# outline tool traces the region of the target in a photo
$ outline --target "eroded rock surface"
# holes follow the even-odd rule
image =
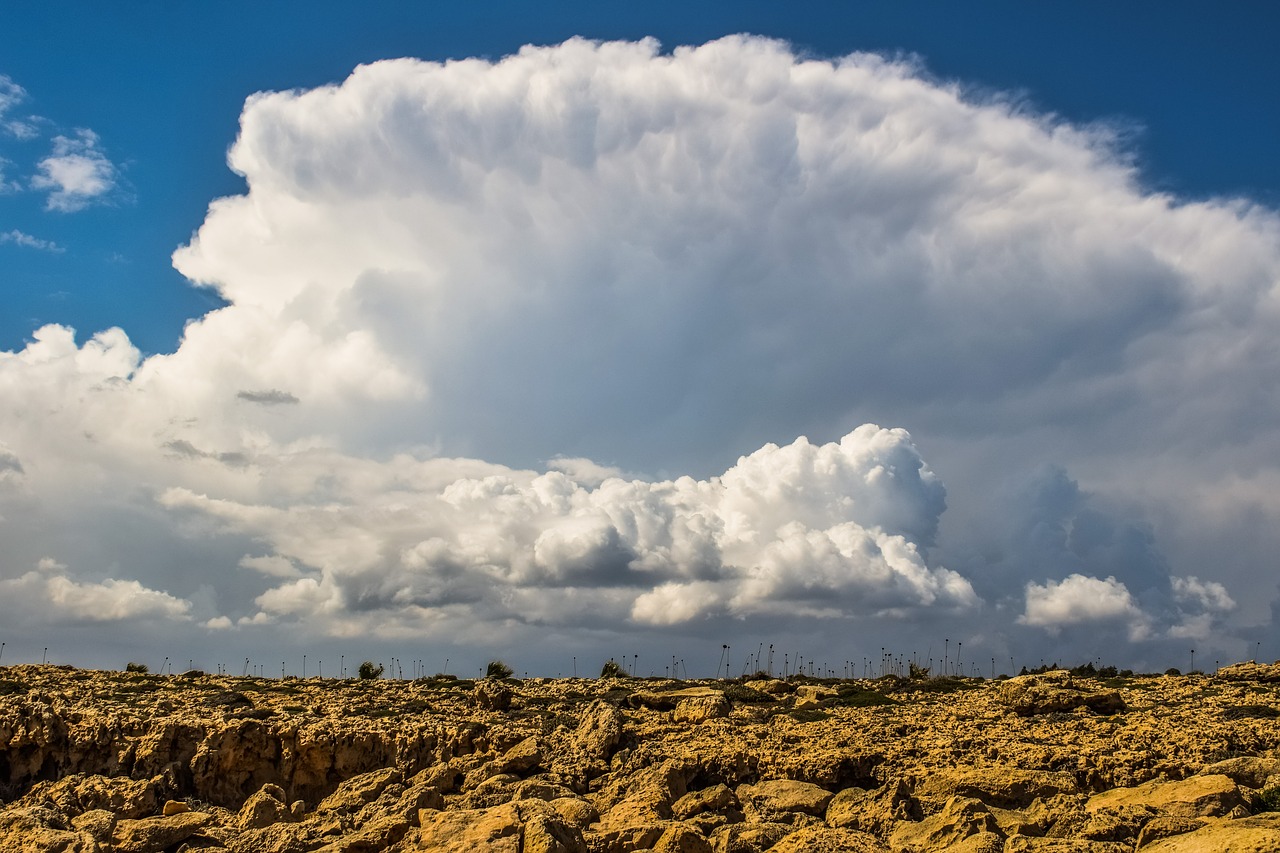
[[[1266,811],[1280,800],[1280,666],[1246,664],[1225,668],[1219,676],[1156,676],[1101,680],[1052,672],[993,682],[952,678],[931,680],[694,682],[646,679],[356,681],[234,678],[188,673],[176,678],[31,666],[0,668],[0,853],[166,853],[227,850],[231,853],[407,853],[414,851],[509,851],[513,853],[747,853],[815,851],[1010,853],[1017,851],[1123,851],[1280,850],[1280,814]]]

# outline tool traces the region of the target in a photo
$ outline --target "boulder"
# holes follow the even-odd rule
[[[768,822],[793,823],[796,813],[820,817],[824,815],[828,805],[833,797],[832,793],[816,785],[800,781],[783,779],[766,781],[753,785],[745,784],[738,787],[735,793],[750,822]]]
[[[952,797],[941,811],[918,822],[899,822],[889,838],[890,844],[895,853],[927,853],[931,851],[947,849],[971,836],[983,833],[1000,834],[996,820],[985,804],[978,800],[961,797]]]
[[[128,819],[117,821],[112,833],[112,842],[116,853],[159,853],[182,842],[196,834],[212,821],[212,815],[200,812],[188,812],[180,814],[132,820]]]
[[[315,810],[320,813],[331,812],[355,812],[377,798],[387,786],[402,780],[403,774],[395,768],[387,767],[358,775],[344,781],[328,796],[321,801]]]
[[[1243,811],[1245,801],[1243,794],[1235,782],[1225,775],[1205,775],[1174,781],[1155,780],[1132,788],[1115,788],[1095,795],[1088,800],[1086,808],[1089,812],[1124,806],[1148,806],[1164,814],[1188,818],[1225,816],[1239,809]]]
[[[676,705],[673,718],[676,722],[696,725],[714,719],[728,717],[730,710],[730,705],[723,693],[694,697],[683,699]]]
[[[473,696],[476,705],[481,709],[499,712],[509,710],[512,698],[512,691],[499,680],[486,678],[475,685]]]
[[[247,799],[238,812],[237,823],[241,831],[261,828],[283,822],[293,821],[292,812],[285,803],[285,793],[279,786],[268,783]]]
[[[652,691],[636,691],[627,697],[627,703],[630,708],[646,708],[662,711],[669,711],[675,709],[681,702],[691,699],[712,699],[717,696],[723,699],[724,695],[722,691],[707,687],[695,687],[662,692]]]
[[[1160,839],[1139,848],[1144,853],[1247,853],[1274,853],[1280,849],[1280,813],[1266,813],[1260,815],[1232,820],[1216,820],[1192,831]]]
[[[1229,759],[1208,765],[1201,769],[1199,775],[1220,775],[1228,777],[1237,784],[1256,789],[1262,789],[1270,777],[1280,775],[1280,759],[1251,756],[1244,756]]]
[[[671,809],[673,817],[678,820],[686,820],[698,814],[708,811],[722,811],[728,808],[737,806],[737,800],[731,789],[721,783],[696,791],[692,791],[680,798],[673,804]]]
[[[940,805],[957,796],[979,800],[987,805],[1010,809],[1024,808],[1037,799],[1043,799],[1062,794],[1073,794],[1079,792],[1075,778],[1069,773],[1031,770],[1003,766],[934,773],[914,789],[914,795],[923,802]]]
[[[748,824],[740,823],[720,827],[713,832],[710,839],[714,853],[760,853],[771,848],[784,837],[794,831],[795,827],[779,823],[758,823]]]
[[[692,828],[678,824],[672,824],[666,828],[660,837],[652,846],[653,853],[713,853],[713,849],[708,839],[700,832]]]
[[[624,719],[618,709],[612,705],[601,700],[596,700],[590,704],[582,715],[573,737],[574,744],[589,758],[606,761],[616,749],[621,739]]]
[[[500,768],[500,772],[519,775],[525,774],[537,768],[543,762],[543,753],[537,738],[531,736],[521,741],[506,751],[498,763]]]

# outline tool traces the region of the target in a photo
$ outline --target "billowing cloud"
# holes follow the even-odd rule
[[[71,136],[59,135],[54,137],[52,153],[38,163],[38,170],[31,182],[32,188],[48,191],[46,208],[53,211],[74,212],[103,199],[114,189],[117,183],[117,169],[102,150],[97,133],[80,127]]]
[[[168,620],[185,621],[190,618],[191,603],[160,591],[146,588],[137,581],[108,578],[100,582],[76,580],[67,574],[67,566],[45,557],[36,570],[28,572],[19,577],[0,581],[0,599],[6,603],[0,607],[8,624],[30,624],[36,607],[41,618],[53,623],[119,623],[128,620]]]
[[[1055,633],[1064,626],[1101,622],[1118,622],[1127,625],[1131,639],[1143,639],[1148,632],[1144,615],[1134,601],[1125,585],[1112,577],[1101,579],[1073,574],[1059,582],[1028,583],[1026,589],[1026,609],[1018,622],[1047,629]]]
[[[174,266],[227,302],[189,325],[177,352],[143,358],[120,328],[78,342],[69,328],[44,326],[21,351],[1,355],[0,439],[21,464],[20,486],[0,491],[12,552],[3,570],[16,577],[43,552],[37,535],[78,542],[74,521],[110,531],[136,524],[121,551],[152,534],[193,553],[189,577],[155,562],[137,582],[191,599],[206,581],[219,612],[192,614],[210,628],[268,630],[303,622],[336,636],[443,636],[479,642],[518,627],[646,632],[662,627],[843,624],[847,614],[914,627],[963,618],[992,645],[1102,624],[1145,642],[1215,631],[1228,644],[1270,611],[1240,591],[1280,543],[1280,398],[1269,392],[1280,372],[1280,217],[1244,200],[1184,201],[1143,188],[1132,161],[1105,126],[1075,126],[932,79],[910,63],[859,54],[831,61],[802,58],[777,41],[738,36],[665,53],[652,41],[531,47],[497,62],[392,60],[360,67],[338,85],[250,97],[229,160],[248,192],[216,201]],[[71,205],[103,197],[114,177],[95,138],[79,135],[61,143],[85,163],[44,187]],[[998,499],[1030,471],[1041,472],[1016,501]],[[857,423],[903,424],[906,434]]]
[[[259,612],[246,619],[300,620],[314,626],[333,618],[344,632],[359,621],[367,631],[422,629],[425,622],[444,612],[482,623],[578,624],[584,619],[630,620],[638,624],[672,624],[713,617],[769,613],[835,617],[975,607],[979,600],[960,575],[927,563],[920,540],[936,527],[944,492],[903,431],[866,425],[831,444],[816,446],[802,438],[785,447],[769,445],[744,458],[718,478],[650,482],[612,478],[587,487],[557,471],[490,470],[482,477],[447,478],[455,459],[399,465],[396,488],[354,477],[343,491],[329,488],[324,505],[254,506],[173,488],[160,497],[167,508],[199,512],[275,548],[272,556],[241,559],[240,565],[285,580],[257,597]],[[530,612],[525,608],[533,596],[544,600]]]

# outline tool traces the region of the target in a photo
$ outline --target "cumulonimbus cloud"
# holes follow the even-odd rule
[[[217,627],[314,619],[336,632],[516,618],[530,624],[684,625],[714,616],[867,613],[908,620],[921,613],[981,610],[1004,631],[1083,630],[1107,617],[1149,624],[1151,637],[1201,629],[1231,611],[1232,585],[1275,536],[1212,575],[1156,548],[1157,534],[1194,535],[1206,517],[1279,517],[1280,412],[1267,392],[1280,368],[1280,222],[1274,212],[1236,199],[1187,202],[1147,190],[1105,126],[1078,127],[931,79],[912,64],[863,53],[830,61],[797,57],[784,43],[742,36],[664,53],[654,41],[533,46],[496,62],[393,60],[360,67],[340,85],[250,97],[229,160],[249,190],[217,201],[174,265],[228,302],[189,325],[177,352],[143,358],[122,330],[107,330],[78,345],[68,328],[45,326],[21,352],[0,354],[0,420],[0,437],[22,471],[0,482],[4,514],[56,520],[127,503],[145,520],[164,512],[188,538],[228,536],[260,547],[219,563],[222,596],[257,577],[254,596],[198,618]],[[1065,531],[1052,572],[1000,556],[1048,554],[1039,540],[966,541],[967,530],[1008,529],[985,499],[999,483],[1050,460],[1127,506],[1146,508],[1162,527],[1103,523],[1077,508],[1025,530]],[[795,435],[838,436],[865,421],[908,426],[969,523],[947,534],[941,485],[903,434],[863,427],[835,443],[793,442]],[[1015,606],[994,609],[983,576],[998,571]],[[1115,567],[1128,554],[1141,555],[1143,577]],[[1105,593],[1106,612],[1088,611],[1085,593]]]

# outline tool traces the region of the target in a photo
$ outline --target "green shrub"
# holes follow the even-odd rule
[[[126,663],[125,671],[131,673],[146,673],[150,670],[146,664],[133,662]]]
[[[1260,793],[1258,799],[1258,811],[1265,812],[1280,812],[1280,784],[1263,789]]]
[[[358,675],[360,679],[369,680],[380,678],[385,668],[380,665],[376,665],[370,661],[364,661],[358,668]]]
[[[486,673],[486,677],[492,678],[503,679],[510,678],[515,670],[500,660],[492,660],[487,664]]]

